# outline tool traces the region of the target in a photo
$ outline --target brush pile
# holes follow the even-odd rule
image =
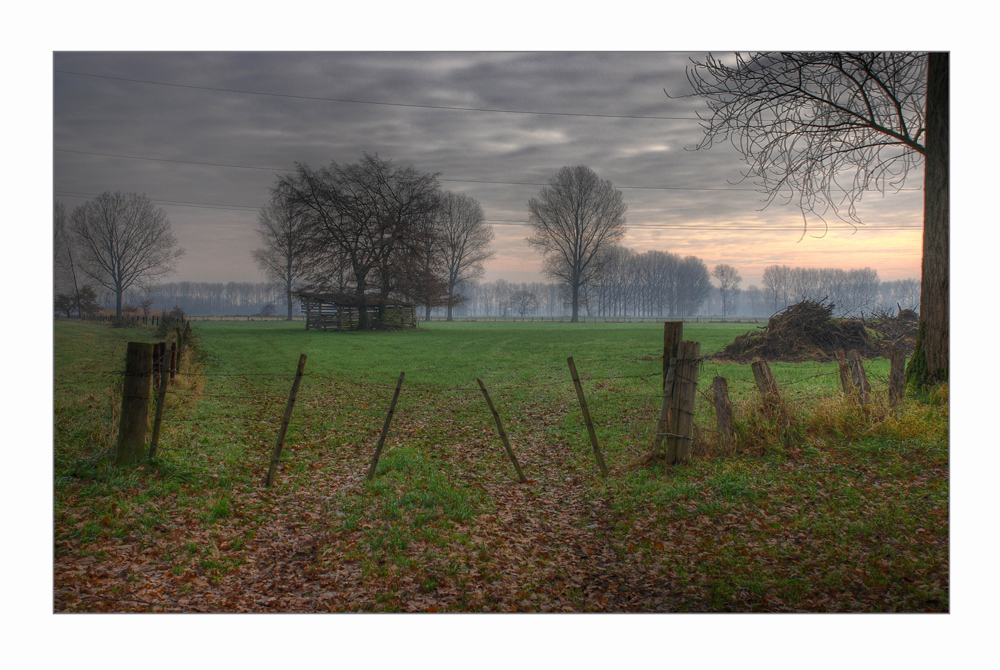
[[[832,318],[834,304],[806,300],[789,307],[769,319],[766,328],[748,332],[735,338],[734,342],[717,354],[715,358],[747,363],[757,358],[770,361],[829,361],[835,359],[834,351],[856,349],[863,358],[886,356],[894,346],[912,351],[916,333],[915,313],[902,309],[898,318],[881,313],[873,320]]]

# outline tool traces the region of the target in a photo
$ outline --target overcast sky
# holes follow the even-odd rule
[[[710,266],[724,261],[741,269],[746,285],[758,281],[763,268],[773,263],[818,267],[875,267],[883,280],[920,276],[922,201],[920,191],[865,195],[861,213],[866,225],[858,230],[834,219],[824,237],[802,236],[802,215],[792,206],[772,205],[762,211],[761,195],[741,179],[742,159],[728,146],[690,152],[702,135],[695,113],[706,104],[698,98],[672,99],[666,96],[691,93],[684,68],[705,53],[689,52],[55,52],[53,60],[54,192],[70,210],[102,191],[144,192],[167,212],[185,254],[173,279],[196,281],[262,281],[252,261],[257,209],[266,202],[278,174],[302,162],[312,167],[356,161],[366,152],[440,176],[443,187],[478,199],[496,233],[496,258],[489,264],[486,279],[541,280],[539,255],[527,246],[526,203],[559,167],[586,164],[623,191],[629,209],[627,247],[698,255]]]

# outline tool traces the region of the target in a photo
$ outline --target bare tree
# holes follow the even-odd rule
[[[292,295],[293,287],[305,278],[311,267],[315,245],[306,218],[297,212],[286,202],[280,198],[274,198],[258,212],[258,226],[256,231],[263,246],[252,251],[254,261],[267,277],[280,285],[285,292],[287,309],[286,320],[291,321],[294,301]]]
[[[133,285],[140,286],[158,277],[172,273],[177,259],[185,252],[178,246],[165,211],[155,207],[145,195],[134,193],[106,192],[76,208],[72,213],[70,227],[80,257],[79,263],[85,273],[115,296],[116,304],[116,318],[122,318],[122,295]]]
[[[471,282],[482,277],[485,271],[485,263],[495,255],[489,247],[494,238],[493,228],[485,223],[485,215],[481,206],[477,201],[467,196],[446,191],[441,198],[437,222],[440,241],[440,252],[443,257],[447,277],[446,281],[448,297],[446,321],[453,321],[453,308],[456,298],[455,288],[458,284]]]
[[[590,284],[599,276],[606,258],[605,250],[620,241],[626,233],[626,216],[627,208],[620,190],[614,188],[609,180],[600,180],[594,171],[585,166],[562,167],[541,191],[539,196],[528,201],[529,223],[535,233],[526,240],[544,254],[544,271],[566,285],[571,295],[571,322],[578,322],[581,288]]]
[[[742,278],[736,268],[727,264],[717,264],[712,271],[712,276],[716,278],[719,282],[719,289],[722,302],[723,312],[723,317],[727,316],[729,308],[737,295]]]
[[[538,298],[536,294],[528,288],[526,284],[522,284],[521,287],[513,291],[510,296],[510,301],[512,308],[523,320],[526,315],[535,311],[538,306]]]
[[[390,161],[366,153],[359,162],[342,166],[335,163],[315,171],[304,165],[298,165],[294,174],[280,178],[273,193],[285,201],[297,215],[305,217],[313,228],[321,250],[338,258],[349,268],[354,291],[360,300],[359,328],[369,329],[366,307],[370,290],[375,288],[379,304],[386,300],[400,278],[395,271],[419,270],[422,266],[417,260],[403,268],[393,268],[388,261],[399,253],[406,241],[423,229],[422,221],[433,216],[437,205],[438,176],[420,172],[412,167],[397,167]]]
[[[925,202],[921,326],[918,347],[906,374],[911,383],[924,385],[948,379],[948,236],[948,122],[948,53],[781,53],[767,52],[745,56],[737,53],[732,65],[711,56],[688,70],[688,79],[697,94],[707,98],[710,114],[702,118],[705,135],[698,149],[728,140],[742,154],[748,166],[745,176],[760,185],[769,204],[775,200],[794,201],[803,213],[805,235],[810,213],[821,218],[829,209],[842,220],[859,224],[856,206],[865,191],[900,189],[910,172],[923,161]]]

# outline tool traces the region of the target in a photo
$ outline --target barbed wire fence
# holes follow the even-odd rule
[[[163,423],[196,430],[205,427],[217,428],[221,423],[233,423],[231,431],[257,432],[276,429],[282,398],[278,388],[293,378],[287,371],[211,371],[199,366],[194,383],[168,385],[157,400],[170,410],[164,412]],[[607,411],[619,411],[625,401],[633,406],[641,405],[640,414],[654,414],[657,402],[670,399],[661,382],[654,385],[652,380],[663,380],[663,373],[657,372],[636,374],[580,374],[579,378],[590,396],[597,399],[598,417],[605,422]],[[305,432],[319,432],[318,426],[331,426],[329,408],[323,408],[323,393],[339,397],[346,394],[330,390],[363,389],[369,394],[380,394],[398,387],[372,378],[352,377],[342,373],[304,371],[301,376],[307,390],[299,402],[306,407],[295,420]],[[571,398],[574,382],[572,374],[557,378],[553,369],[549,379],[528,380],[507,375],[483,382],[500,402],[533,391],[562,389]],[[407,386],[406,395],[446,398],[452,405],[483,402],[478,378],[462,384],[441,384],[420,380]],[[700,400],[700,410],[695,411],[693,398],[687,413],[707,416],[720,411],[720,404],[711,387],[697,383],[697,370],[712,359],[698,356],[693,359],[694,378],[683,378]],[[92,373],[107,378],[111,386],[109,426],[120,420],[121,382],[131,373],[125,368],[117,367]],[[791,395],[799,387],[814,390],[817,380],[829,379],[836,388],[839,370],[782,380],[783,392]],[[721,442],[727,433],[725,427],[711,428],[706,425],[692,425],[693,435],[682,435],[668,431],[663,435],[693,443],[706,441],[706,436]],[[750,378],[723,379],[737,396],[747,398],[761,385]],[[890,375],[872,375],[879,387],[891,382],[894,376]],[[591,425],[588,425],[599,464],[603,463]],[[112,356],[120,358],[125,339],[112,348]],[[637,362],[634,356],[621,357],[621,367]],[[212,411],[212,405],[226,408],[224,412]],[[327,416],[319,419],[315,413],[326,410]],[[380,411],[373,407],[368,413],[373,417]],[[635,437],[638,431],[633,427],[628,436]],[[647,416],[647,423],[653,422],[654,416]],[[602,357],[603,368],[610,364]],[[377,398],[368,398],[373,406]],[[868,383],[855,381],[859,387]],[[852,392],[845,386],[844,393]]]

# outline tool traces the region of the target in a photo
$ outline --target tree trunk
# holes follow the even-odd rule
[[[571,303],[571,323],[575,323],[579,321],[578,317],[579,311],[579,282],[574,282],[572,286]]]
[[[917,343],[906,372],[907,384],[924,387],[947,381],[949,372],[949,87],[949,53],[931,53],[928,57],[928,79],[927,83],[924,200],[924,230],[920,317]]]

